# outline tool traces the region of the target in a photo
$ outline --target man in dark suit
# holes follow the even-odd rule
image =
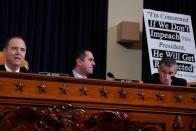
[[[156,73],[152,75],[150,80],[149,83],[160,84],[170,85],[181,86],[187,86],[187,81],[184,79],[175,77],[175,75],[177,71],[177,64],[175,60],[169,57],[165,57],[160,61],[158,69],[158,73]]]
[[[93,53],[91,51],[87,50],[80,50],[76,51],[75,57],[74,59],[76,64],[72,71],[73,72],[69,75],[77,78],[87,78],[88,75],[93,74],[93,70],[95,65]]]
[[[5,57],[5,65],[1,65],[0,68],[1,71],[18,72],[27,72],[27,69],[23,67],[24,68],[20,68],[21,62],[25,59],[26,51],[26,45],[24,41],[21,37],[13,37],[9,39],[8,39],[3,50]]]

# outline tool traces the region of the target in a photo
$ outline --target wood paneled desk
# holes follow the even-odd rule
[[[62,131],[111,131],[157,131],[196,131],[196,88],[178,87],[170,87],[162,85],[118,82],[114,81],[87,79],[78,79],[69,77],[49,76],[34,74],[0,72],[0,130],[28,130],[37,131],[35,130]]]

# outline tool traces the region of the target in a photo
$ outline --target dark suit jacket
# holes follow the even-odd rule
[[[70,77],[74,77],[73,71],[69,71],[71,72],[68,72],[68,76]]]
[[[180,86],[187,86],[187,81],[185,79],[174,77],[172,77],[172,81],[171,85]],[[159,74],[158,73],[154,73],[151,77],[150,81],[148,82],[150,83],[157,84],[161,84],[159,77]]]
[[[25,73],[29,72],[28,71],[25,67],[21,67],[20,70],[20,72]],[[0,71],[6,71],[5,66],[4,65],[0,65]]]

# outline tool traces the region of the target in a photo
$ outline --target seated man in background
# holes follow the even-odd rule
[[[9,38],[5,44],[5,46],[3,50],[3,51],[5,58],[5,65],[1,65],[0,67],[0,71],[19,72],[27,72],[27,69],[24,67],[21,68],[20,66],[22,61],[25,59],[26,51],[26,45],[24,41],[21,37],[12,37],[10,38]]]
[[[184,79],[175,77],[175,75],[177,71],[177,64],[175,60],[171,58],[167,57],[163,57],[159,64],[158,71],[158,73],[153,74],[151,77],[150,83],[159,84],[171,85],[180,86],[187,86],[187,81]]]
[[[87,50],[80,50],[78,51],[77,51],[75,55],[75,59],[74,59],[76,64],[73,70],[72,71],[73,74],[70,75],[77,78],[87,78],[88,75],[93,74],[93,70],[95,65],[94,58],[94,57],[91,51]]]

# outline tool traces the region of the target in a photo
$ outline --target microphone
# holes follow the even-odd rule
[[[109,72],[107,74],[108,77],[112,78],[116,81],[129,82],[135,82],[140,83],[140,81],[139,80],[135,80],[123,79],[119,79],[115,77],[113,73]]]
[[[109,73],[108,71],[107,76],[111,78],[116,79],[114,76],[114,74],[110,72]]]

